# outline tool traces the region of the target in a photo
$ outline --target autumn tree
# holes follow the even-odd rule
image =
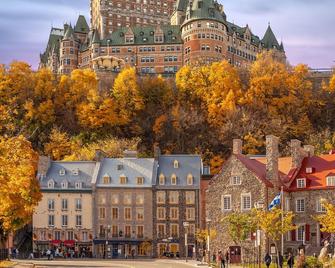
[[[15,231],[22,227],[31,220],[34,208],[38,203],[41,198],[38,181],[36,179],[36,173],[38,156],[32,148],[31,143],[22,136],[19,136],[10,138],[0,137],[0,163],[1,167],[0,172],[0,198],[1,202],[0,211],[0,217],[1,227],[6,231]]]
[[[206,247],[206,243],[208,243],[208,235],[210,240],[214,239],[216,236],[216,230],[212,229],[208,231],[209,230],[203,229],[197,229],[195,233],[195,238],[198,243],[202,246],[202,249],[205,249]]]
[[[321,204],[325,207],[326,211],[326,213],[315,217],[316,219],[320,224],[321,227],[322,225],[321,231],[333,234],[335,234],[335,223],[334,218],[335,220],[335,206],[332,204],[325,201]]]

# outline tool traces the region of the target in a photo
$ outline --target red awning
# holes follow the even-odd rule
[[[51,244],[54,246],[60,246],[61,242],[61,240],[51,240]]]
[[[70,247],[74,247],[75,243],[75,240],[66,240],[63,242],[64,246]]]

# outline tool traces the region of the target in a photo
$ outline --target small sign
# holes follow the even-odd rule
[[[272,255],[276,254],[276,250],[275,246],[271,246],[270,249],[270,254]]]
[[[186,227],[190,226],[189,225],[189,222],[183,222],[183,226]]]

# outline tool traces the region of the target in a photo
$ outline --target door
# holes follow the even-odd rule
[[[230,263],[241,263],[241,247],[237,246],[231,246],[233,247],[229,247],[230,259]]]

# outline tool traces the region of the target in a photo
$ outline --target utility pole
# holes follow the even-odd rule
[[[188,232],[189,222],[183,222],[183,225],[185,229],[185,262],[189,261],[187,260],[188,254]]]

